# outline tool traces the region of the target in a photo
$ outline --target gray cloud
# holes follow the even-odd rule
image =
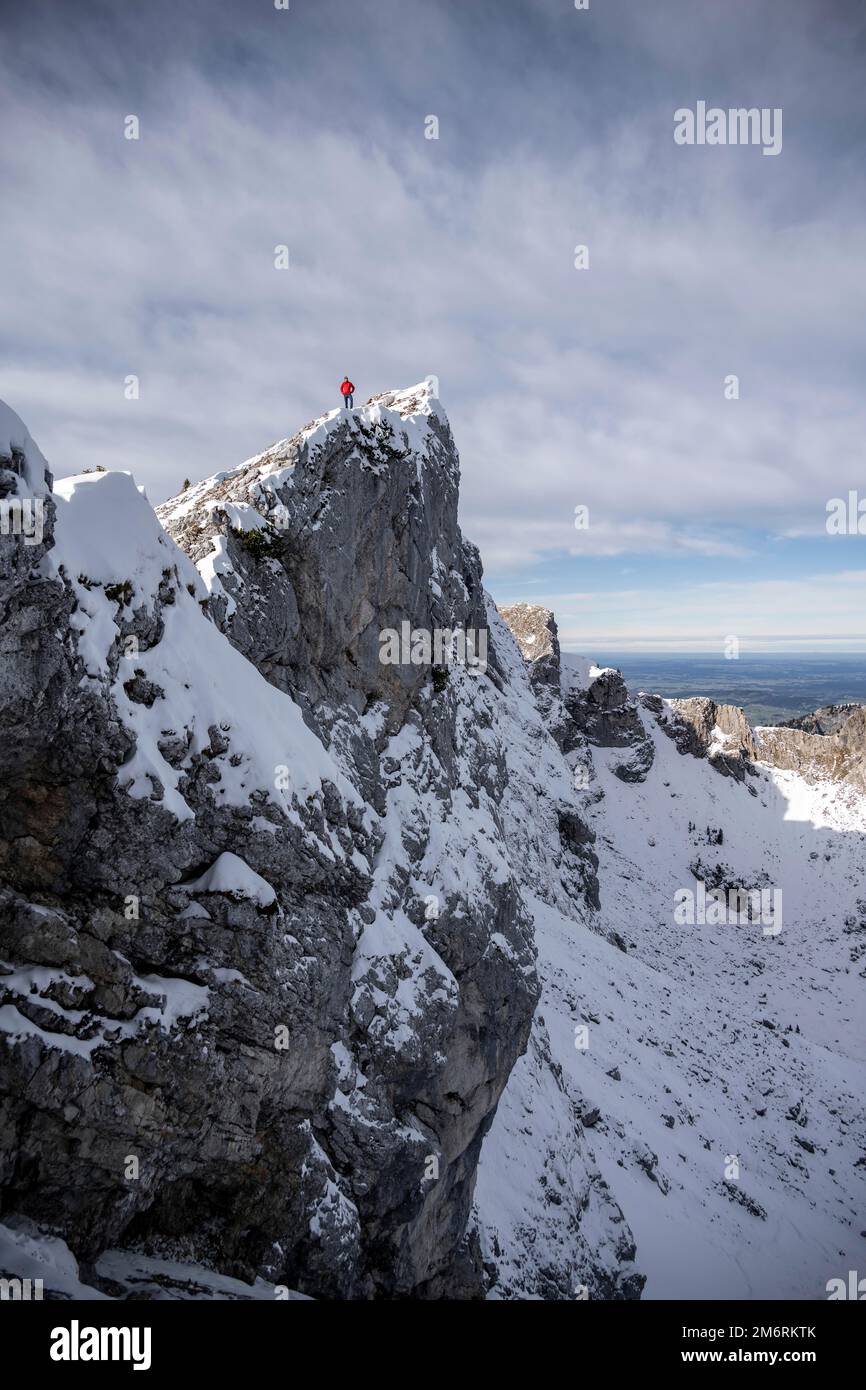
[[[464,458],[463,524],[491,565],[519,565],[550,550],[743,553],[724,527],[814,531],[827,500],[863,477],[862,325],[866,303],[861,105],[862,22],[854,5],[766,4],[702,8],[670,0],[649,7],[595,2],[584,15],[566,4],[293,3],[288,15],[246,5],[77,6],[74,27],[60,5],[38,5],[12,25],[0,72],[3,303],[2,394],[24,416],[60,475],[96,464],[131,468],[156,502],[190,478],[232,465],[334,404],[337,381],[348,371],[365,395],[437,372]],[[752,149],[675,148],[672,111],[701,97],[722,105],[784,105],[785,150],[772,161]],[[575,538],[575,504],[590,505],[591,530]],[[121,138],[126,113],[141,116],[141,141]],[[741,400],[723,400],[723,377],[739,375]],[[291,270],[274,270],[274,246],[289,244]],[[590,245],[590,270],[573,269],[575,244]],[[141,377],[141,400],[124,400],[126,374]],[[440,116],[440,140],[422,138],[426,114]]]

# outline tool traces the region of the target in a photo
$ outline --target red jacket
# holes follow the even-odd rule
[[[342,395],[347,396],[354,393],[355,388],[353,383],[346,380],[342,382],[340,390],[341,389]]]

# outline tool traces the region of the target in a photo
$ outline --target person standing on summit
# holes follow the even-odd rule
[[[344,401],[344,406],[348,409],[353,409],[353,401],[354,385],[346,375],[343,380],[340,388]]]

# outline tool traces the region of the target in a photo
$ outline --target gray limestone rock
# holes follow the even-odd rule
[[[0,1089],[2,1213],[63,1238],[97,1287],[123,1298],[125,1283],[100,1272],[105,1251],[131,1245],[250,1283],[258,1278],[324,1297],[482,1297],[489,1277],[471,1215],[479,1155],[506,1085],[527,1044],[538,994],[532,924],[521,880],[543,861],[581,902],[595,899],[590,835],[567,799],[528,789],[538,822],[533,839],[511,791],[514,736],[531,701],[513,641],[483,594],[479,556],[457,527],[458,459],[444,411],[424,387],[379,397],[362,411],[325,418],[238,469],[194,486],[158,510],[177,550],[122,474],[66,485],[57,508],[44,472],[45,535],[38,547],[0,536],[0,958]],[[81,574],[72,530],[87,523],[86,504],[112,497],[112,524],[154,558],[151,570],[101,572],[95,555]],[[537,712],[519,736],[553,767],[561,756]],[[28,444],[2,463],[8,490],[42,459]],[[416,632],[442,640],[446,657],[411,655]],[[400,661],[382,661],[384,635],[409,629]],[[598,1287],[620,1288],[610,1252],[599,1258]],[[475,659],[452,659],[467,632]],[[611,1247],[634,1257],[628,1234]],[[546,867],[534,888],[552,892]]]

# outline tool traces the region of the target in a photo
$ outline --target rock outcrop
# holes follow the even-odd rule
[[[714,770],[743,782],[761,762],[777,769],[795,771],[809,782],[824,780],[849,784],[859,790],[866,789],[866,706],[854,704],[826,707],[782,725],[752,729],[742,709],[703,697],[662,701],[659,696],[641,696],[644,707],[656,716],[660,725],[684,754],[707,759]]]
[[[550,730],[565,754],[591,746],[626,749],[628,754],[616,763],[614,771],[622,781],[642,781],[653,763],[653,745],[643,729],[636,702],[630,697],[621,673],[613,668],[598,668],[581,659],[571,657],[562,662],[557,625],[552,611],[540,605],[514,604],[500,610],[512,632],[527,666],[536,700]],[[587,767],[583,759],[578,766]]]
[[[866,705],[852,705],[825,707],[786,725],[759,728],[757,735],[758,758],[781,769],[794,770],[808,782],[826,779],[850,785],[858,790],[866,790]]]
[[[742,709],[703,697],[667,700],[666,707],[674,717],[661,720],[662,725],[681,751],[696,757],[706,757],[717,771],[743,782],[758,755],[755,737]]]
[[[623,781],[642,781],[652,764],[654,753],[652,742],[644,730],[637,701],[630,696],[621,672],[614,668],[599,668],[582,658],[569,655],[563,661],[554,613],[544,606],[519,603],[501,607],[500,612],[510,628],[527,667],[531,685],[550,729],[565,753],[589,746],[628,749],[630,757],[615,765],[614,771]],[[656,714],[661,712],[662,704],[659,700]]]
[[[559,693],[561,674],[560,649],[557,626],[552,611],[542,606],[520,603],[500,607],[499,611],[508,625],[527,664],[531,682],[535,688],[549,687]]]
[[[630,697],[621,673],[613,668],[591,669],[586,677],[579,680],[574,666],[567,674],[563,697],[567,712],[575,728],[584,734],[591,744],[601,747],[627,750],[626,756],[615,762],[612,771],[624,782],[640,782],[644,780],[654,760],[653,741],[646,735],[639,713],[637,702]]]
[[[775,727],[794,729],[809,733],[825,735],[838,733],[852,715],[864,707],[854,702],[848,702],[821,707],[810,713],[783,722]]]

